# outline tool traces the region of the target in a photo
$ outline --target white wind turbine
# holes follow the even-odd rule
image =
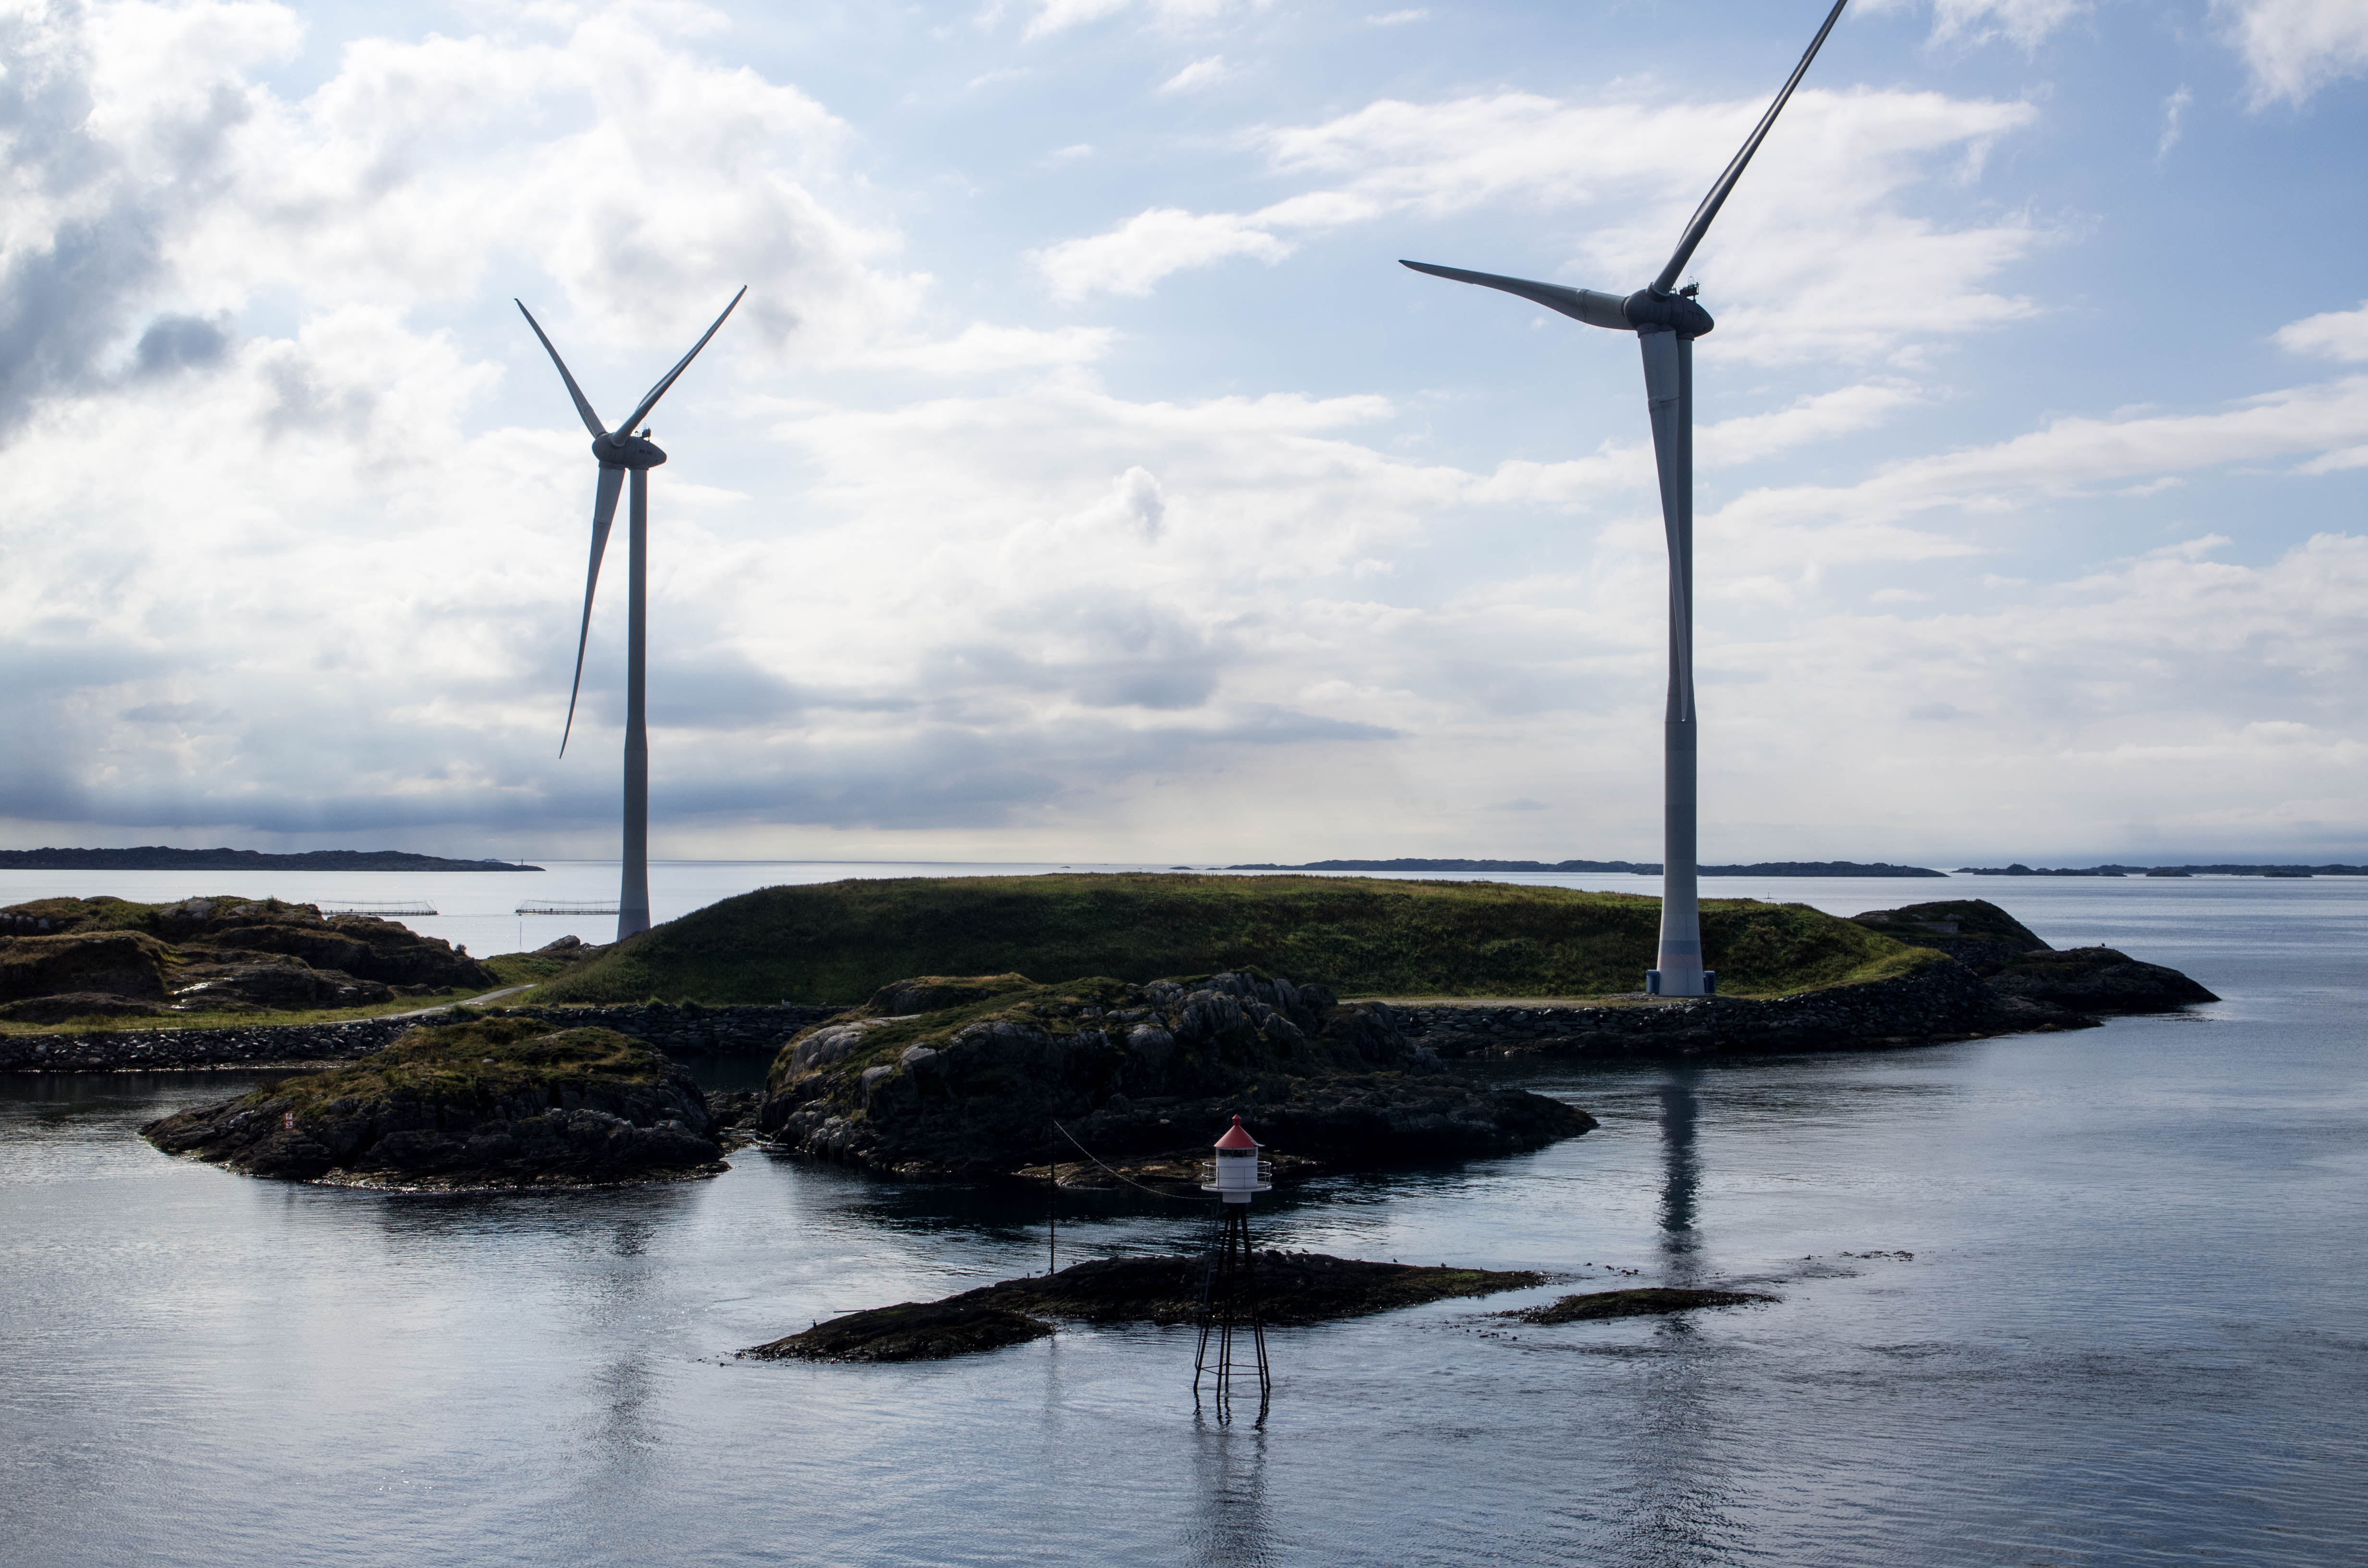
[[[1679,278],[1708,228],[1839,19],[1848,0],[1837,0],[1804,56],[1758,125],[1697,208],[1676,250],[1650,286],[1625,296],[1409,261],[1401,264],[1428,274],[1508,291],[1592,326],[1635,333],[1641,347],[1669,560],[1668,697],[1665,715],[1664,892],[1656,969],[1646,973],[1646,991],[1661,995],[1702,996],[1714,989],[1715,973],[1705,971],[1700,930],[1697,869],[1696,713],[1692,677],[1692,340],[1713,330],[1713,317],[1694,301],[1695,286],[1678,287]]]
[[[592,450],[598,467],[586,591],[574,681],[561,750],[563,757],[580,684],[595,588],[621,489],[630,473],[628,613],[628,677],[623,792],[622,865],[617,935],[620,941],[650,927],[647,867],[648,753],[645,725],[647,471],[667,460],[666,452],[650,441],[650,430],[637,427],[713,335],[747,291],[745,284],[696,345],[649,392],[629,417],[612,431],[603,426],[557,351],[522,301],[516,301],[561,374],[581,419],[593,437]]]

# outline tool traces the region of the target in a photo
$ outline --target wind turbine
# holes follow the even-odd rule
[[[1848,0],[1838,0],[1782,89],[1696,210],[1675,252],[1651,285],[1625,296],[1409,261],[1401,265],[1428,274],[1509,292],[1592,326],[1635,333],[1640,341],[1668,553],[1668,675],[1665,728],[1664,892],[1656,968],[1645,975],[1648,994],[1701,997],[1714,989],[1715,975],[1702,969],[1697,881],[1696,714],[1692,677],[1692,340],[1713,330],[1713,318],[1695,300],[1696,286],[1677,284],[1704,234],[1841,15]]]
[[[648,754],[645,723],[647,470],[666,461],[666,453],[650,440],[651,430],[637,427],[711,339],[746,292],[745,284],[700,340],[649,392],[629,417],[612,431],[604,426],[541,324],[519,301],[515,301],[558,369],[583,422],[593,437],[592,451],[598,464],[587,574],[578,652],[560,755],[564,756],[580,685],[595,589],[621,490],[630,473],[627,711],[624,750],[622,863],[617,936],[620,941],[650,927],[647,868]]]

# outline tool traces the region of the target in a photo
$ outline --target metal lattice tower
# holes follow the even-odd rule
[[[1266,1420],[1270,1403],[1271,1375],[1264,1335],[1254,1249],[1248,1231],[1248,1207],[1253,1193],[1270,1190],[1270,1166],[1258,1157],[1258,1146],[1235,1115],[1231,1128],[1215,1145],[1215,1158],[1206,1165],[1203,1190],[1215,1192],[1222,1200],[1204,1282],[1193,1387],[1196,1409],[1200,1409],[1202,1379],[1212,1375],[1212,1409],[1219,1422],[1229,1422],[1233,1416],[1237,1335],[1246,1334],[1258,1388],[1258,1423]]]

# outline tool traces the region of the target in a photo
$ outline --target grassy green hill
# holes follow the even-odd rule
[[[757,890],[656,927],[541,987],[535,1001],[603,1003],[648,999],[854,1005],[885,983],[912,976],[1019,973],[1048,983],[1097,975],[1135,982],[1254,965],[1294,980],[1324,982],[1345,996],[1584,996],[1637,990],[1654,957],[1659,901],[1641,896],[1497,883],[1392,881],[1330,877],[1058,874],[1040,876],[852,881]],[[1765,994],[1884,978],[1940,960],[1856,924],[1799,905],[1715,899],[1702,905],[1705,949],[1724,994]]]

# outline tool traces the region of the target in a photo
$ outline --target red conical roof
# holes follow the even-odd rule
[[[1243,1126],[1240,1116],[1235,1115],[1231,1127],[1213,1147],[1219,1150],[1235,1151],[1255,1149],[1260,1147]]]

